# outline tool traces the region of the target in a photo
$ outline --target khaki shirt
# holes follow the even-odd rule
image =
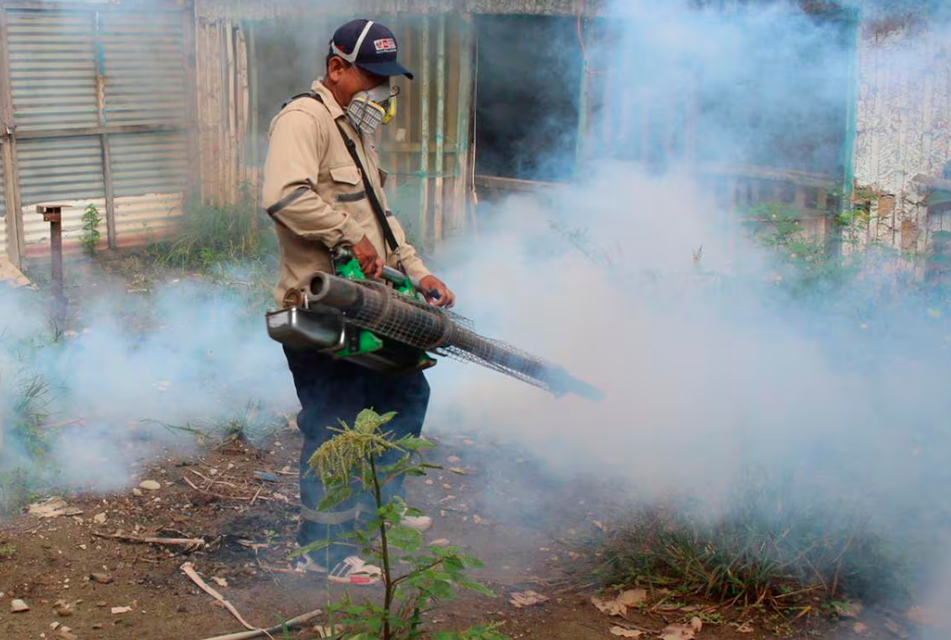
[[[358,134],[329,90],[318,80],[310,87],[322,97],[324,104],[310,97],[299,98],[286,106],[272,121],[269,128],[269,147],[264,167],[263,184],[263,202],[275,223],[280,248],[281,268],[280,279],[273,295],[280,306],[288,289],[305,289],[315,271],[333,272],[329,251],[341,243],[355,245],[366,235],[389,266],[397,267],[397,259],[386,244],[382,230],[366,194],[361,174],[346,147],[335,121],[341,123],[345,132],[356,144],[357,151],[399,246],[399,257],[408,275],[420,280],[430,273],[412,246],[407,243],[403,229],[389,209],[383,187],[385,175],[380,169],[375,145]]]

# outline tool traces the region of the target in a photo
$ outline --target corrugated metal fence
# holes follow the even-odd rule
[[[178,2],[100,4],[85,2],[0,2],[0,91],[4,130],[4,169],[9,178],[5,201],[11,217],[7,225],[7,254],[14,260],[47,252],[48,226],[34,210],[41,204],[63,204],[65,247],[75,249],[82,225],[82,213],[92,204],[102,217],[102,243],[114,248],[161,238],[182,209],[187,192],[190,158],[194,155],[190,132],[194,119],[190,46],[193,17],[191,5]]]

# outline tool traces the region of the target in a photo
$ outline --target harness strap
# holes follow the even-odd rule
[[[360,159],[355,143],[346,133],[340,123],[335,121],[338,130],[352,159],[360,171],[366,192],[375,215],[382,229],[386,241],[391,251],[395,253],[399,262],[399,245],[387,220],[387,215],[380,202]],[[322,97],[312,89],[290,98],[282,105],[282,109],[295,100],[304,97],[309,97],[318,101],[326,107]]]

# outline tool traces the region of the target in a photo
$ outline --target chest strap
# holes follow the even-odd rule
[[[355,143],[346,133],[340,123],[335,120],[335,123],[347,149],[355,164],[360,171],[366,192],[377,220],[382,229],[386,241],[399,262],[399,245],[388,222],[387,217],[360,159]],[[327,107],[321,96],[313,90],[295,95],[289,99],[282,105],[282,109],[295,100],[304,97],[309,97],[316,100]]]

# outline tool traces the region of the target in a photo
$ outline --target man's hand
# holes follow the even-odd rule
[[[382,274],[384,262],[375,249],[369,238],[365,235],[360,242],[353,246],[352,251],[359,264],[361,269],[366,277],[379,278]]]
[[[430,303],[433,305],[449,309],[454,305],[455,299],[455,295],[444,283],[434,276],[429,275],[420,280],[420,286]]]

